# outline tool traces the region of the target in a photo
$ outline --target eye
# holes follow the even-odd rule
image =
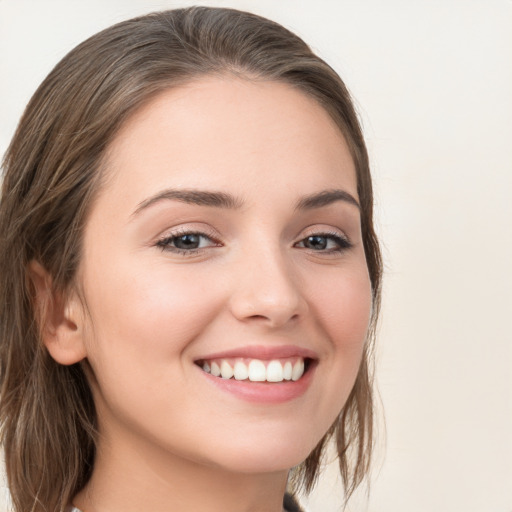
[[[220,245],[208,235],[204,233],[196,232],[183,232],[170,235],[163,238],[156,243],[156,246],[160,248],[164,251],[168,251],[183,254],[192,254],[202,249]]]
[[[336,233],[317,233],[309,236],[303,239],[296,244],[295,247],[304,248],[317,252],[326,252],[330,253],[335,252],[341,252],[352,247],[352,245],[348,239]]]

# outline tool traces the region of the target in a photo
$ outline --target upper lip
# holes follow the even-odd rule
[[[203,360],[208,360],[228,358],[246,358],[264,360],[280,359],[284,358],[299,357],[313,359],[318,359],[318,355],[312,350],[292,345],[271,346],[255,345],[250,345],[208,354],[196,359],[196,361]]]

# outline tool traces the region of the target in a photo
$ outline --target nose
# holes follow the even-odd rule
[[[236,276],[234,288],[230,301],[231,312],[241,322],[258,322],[270,327],[281,327],[292,321],[296,321],[304,315],[308,308],[300,278],[294,270],[292,262],[286,260],[280,250],[267,250],[243,259]]]

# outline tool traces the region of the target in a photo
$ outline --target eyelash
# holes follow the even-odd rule
[[[156,246],[160,248],[163,252],[167,251],[176,254],[186,256],[193,256],[205,249],[205,247],[201,247],[192,249],[184,249],[172,246],[171,244],[177,240],[186,236],[198,236],[199,238],[206,239],[212,244],[208,246],[210,247],[220,246],[220,244],[212,234],[198,231],[183,229],[164,237],[156,242]]]
[[[341,235],[337,232],[320,232],[318,233],[313,233],[307,236],[295,244],[294,246],[305,242],[306,240],[314,238],[324,238],[328,240],[334,241],[337,247],[318,251],[311,249],[308,250],[316,253],[329,254],[339,254],[347,250],[351,249],[353,245],[347,237]]]
[[[163,252],[167,251],[176,254],[186,256],[192,256],[197,254],[210,247],[218,247],[221,245],[212,234],[185,229],[164,237],[156,242],[156,246],[160,248]],[[322,232],[310,234],[293,245],[298,248],[299,244],[304,244],[306,240],[314,238],[326,238],[327,242],[332,241],[336,244],[335,248],[316,250],[304,247],[314,253],[329,254],[338,254],[352,248],[353,244],[345,237],[336,232]],[[207,239],[212,244],[205,247],[201,247],[190,249],[185,249],[171,246],[176,240],[188,236],[196,236],[203,239]]]

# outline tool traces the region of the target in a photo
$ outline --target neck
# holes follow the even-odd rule
[[[269,473],[241,473],[210,465],[189,460],[181,456],[167,452],[160,447],[152,446],[148,443],[144,446],[127,437],[116,436],[116,443],[111,442],[105,437],[100,438],[92,477],[86,486],[73,500],[73,504],[84,512],[138,512],[143,509],[153,512],[188,512],[192,510],[199,512],[281,512],[287,479],[287,470]]]

